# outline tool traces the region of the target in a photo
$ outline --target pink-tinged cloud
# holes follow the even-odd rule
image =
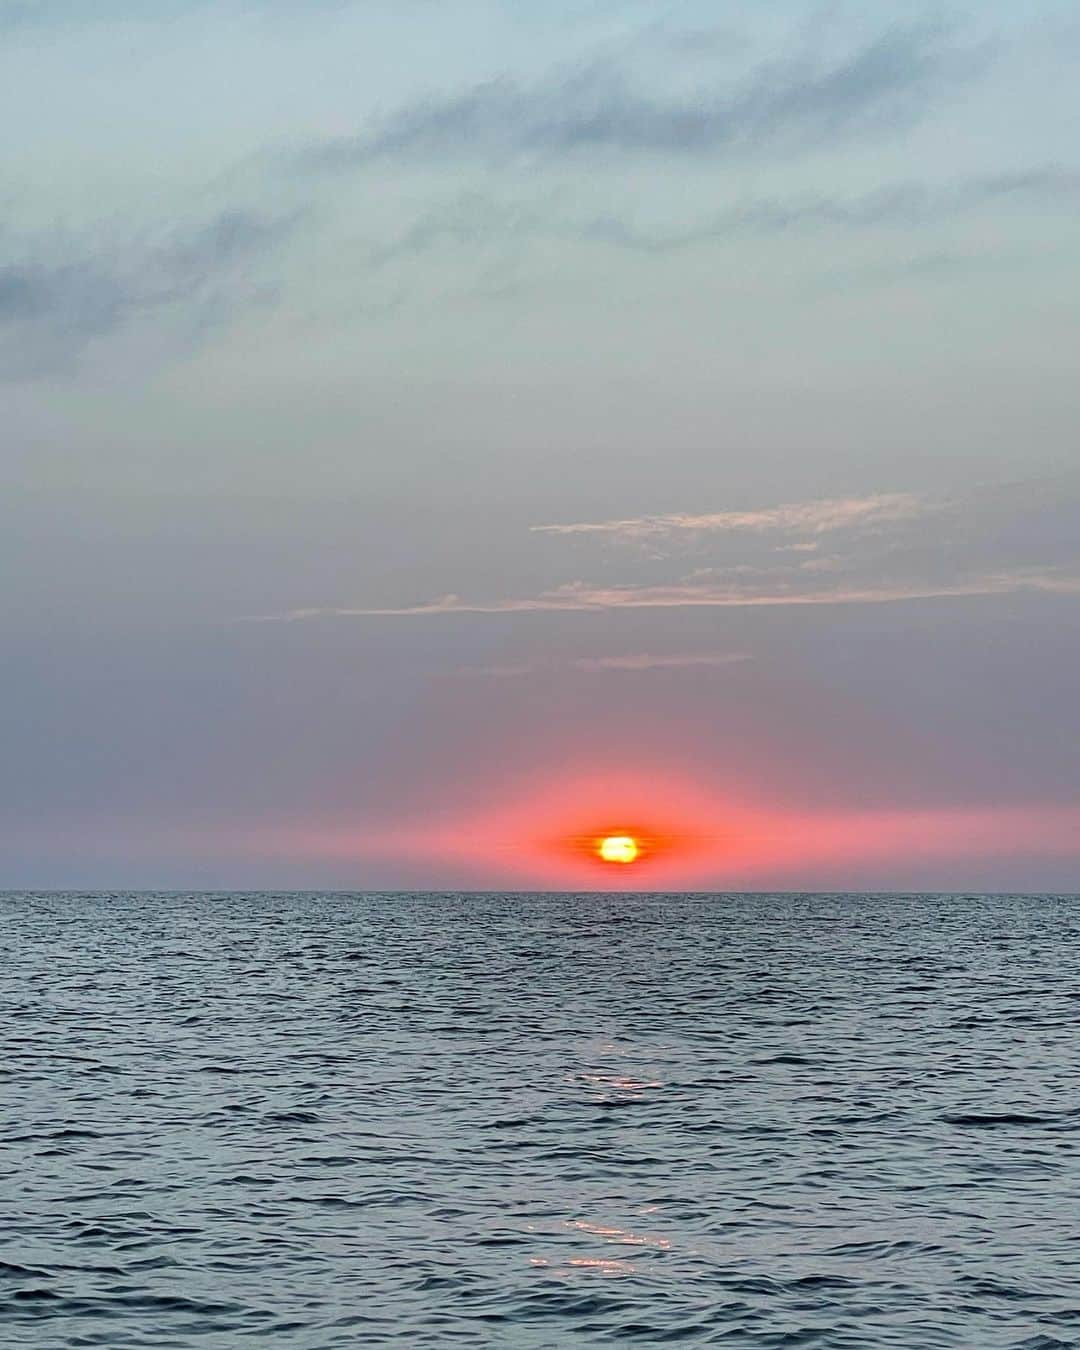
[[[773,531],[818,535],[840,530],[912,520],[936,509],[914,494],[894,493],[786,504],[750,511],[724,511],[709,513],[671,513],[601,521],[538,525],[531,527],[533,532],[556,535],[603,534],[637,538],[683,531],[720,533],[739,532],[762,533]]]
[[[745,663],[753,659],[749,653],[731,652],[727,653],[684,653],[662,654],[638,653],[576,658],[562,665],[555,663],[533,664],[529,663],[499,664],[462,668],[453,673],[459,675],[495,678],[515,678],[552,673],[562,669],[589,674],[601,674],[607,672],[640,672],[700,668],[722,668]]]
[[[749,653],[739,652],[724,653],[678,653],[663,655],[644,653],[580,658],[571,663],[575,669],[588,673],[600,673],[608,671],[626,671],[631,672],[695,668],[721,668],[745,663],[753,659]]]
[[[737,587],[691,578],[673,584],[601,587],[574,581],[531,597],[471,601],[455,594],[411,605],[303,608],[257,618],[261,622],[292,622],[330,618],[424,617],[461,614],[495,615],[547,612],[583,612],[625,609],[734,608],[884,604],[908,601],[1042,593],[1066,596],[1080,595],[1080,573],[1027,567],[976,574],[956,581],[937,584],[904,583],[810,589]]]

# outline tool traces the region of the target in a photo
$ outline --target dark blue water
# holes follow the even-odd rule
[[[1053,897],[264,895],[10,895],[0,898],[3,926],[0,1229],[0,1346],[559,1346],[676,1342],[736,1346],[1045,1348],[1080,1344],[1080,900]]]

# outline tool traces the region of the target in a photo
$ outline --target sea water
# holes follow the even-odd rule
[[[3,1058],[0,1064],[0,1344],[6,1347],[559,1346],[677,1342],[744,1347],[1050,1347],[1080,1345],[1080,902],[1051,896],[266,894],[10,894],[0,897]]]

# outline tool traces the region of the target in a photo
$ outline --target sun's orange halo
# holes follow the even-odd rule
[[[606,863],[623,864],[629,864],[634,862],[639,858],[640,848],[637,840],[632,835],[608,835],[597,842],[596,851],[600,859]]]

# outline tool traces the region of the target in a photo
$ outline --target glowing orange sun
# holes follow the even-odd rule
[[[634,862],[639,858],[640,848],[638,841],[632,835],[608,835],[598,841],[596,847],[597,854],[603,862],[617,864],[629,864]]]

